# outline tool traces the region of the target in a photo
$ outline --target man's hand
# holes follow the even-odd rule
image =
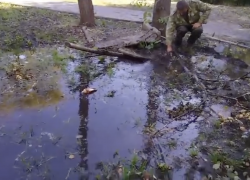
[[[171,45],[168,45],[167,48],[167,54],[171,56],[172,56],[173,50]]]
[[[193,24],[193,29],[199,28],[201,25],[201,23],[197,23]]]

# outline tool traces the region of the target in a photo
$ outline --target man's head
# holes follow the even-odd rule
[[[188,4],[185,0],[181,0],[179,1],[178,1],[176,6],[177,10],[178,13],[182,15],[186,13],[187,12],[189,8]]]

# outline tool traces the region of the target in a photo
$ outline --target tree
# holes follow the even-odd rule
[[[94,8],[93,5],[92,0],[78,0],[79,9],[80,13],[80,23],[78,24],[83,25],[84,25],[88,27],[92,27],[95,26]]]
[[[155,0],[154,8],[153,11],[153,15],[152,26],[156,28],[160,31],[162,36],[165,36],[165,33],[167,21],[169,14],[170,16],[171,8],[171,0]]]

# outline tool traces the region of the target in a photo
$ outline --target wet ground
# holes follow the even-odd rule
[[[240,48],[201,39],[193,50],[181,49],[179,57],[170,58],[163,55],[166,48],[161,46],[150,45],[137,50],[145,55],[153,57],[153,61],[137,62],[133,59],[125,59],[94,55],[68,49],[60,45],[66,42],[84,43],[84,38],[80,28],[74,26],[78,20],[77,16],[64,13],[0,3],[2,20],[0,28],[4,33],[0,34],[3,39],[0,43],[3,47],[0,59],[0,92],[0,137],[1,179],[88,179],[99,179],[103,175],[110,175],[112,163],[117,167],[118,160],[123,165],[122,172],[124,179],[132,174],[139,175],[145,170],[158,177],[164,175],[166,179],[201,179],[201,177],[210,175],[235,178],[236,174],[247,177],[250,153],[248,144],[250,124],[248,119],[250,114],[248,110],[243,112],[244,108],[249,110],[249,51]],[[136,23],[97,19],[97,27],[91,30],[91,34],[95,41],[108,38],[134,33],[141,29]],[[80,93],[87,87],[96,88],[98,92],[88,95]],[[226,174],[224,169],[229,170],[235,168],[233,174]],[[109,179],[119,179],[115,168],[115,176]],[[202,89],[200,82],[204,85],[206,89]],[[243,169],[238,167],[243,164]]]
[[[73,61],[68,61],[66,74],[62,74],[53,69],[44,69],[40,75],[45,73],[46,77],[33,73],[36,77],[26,82],[36,82],[31,88],[23,88],[19,86],[11,87],[13,82],[25,83],[24,76],[16,76],[14,82],[12,78],[2,79],[1,116],[0,141],[1,179],[78,179],[79,177],[93,179],[97,176],[96,165],[101,162],[114,162],[113,155],[117,154],[123,158],[130,159],[137,154],[140,158],[148,160],[154,166],[164,163],[171,167],[173,174],[168,179],[183,179],[189,166],[188,159],[197,156],[199,152],[192,142],[199,136],[199,123],[207,118],[207,114],[197,108],[205,101],[202,92],[194,79],[188,75],[178,61],[159,57],[151,62],[137,63],[124,59],[95,57],[86,59],[74,51],[69,51],[62,48],[57,48],[57,52],[66,51]],[[241,78],[249,71],[248,65],[242,61],[221,55],[210,49],[198,50],[193,56],[188,58],[181,56],[187,67],[199,74],[199,78],[206,82],[219,76],[219,81]],[[207,105],[221,114],[221,107],[228,107],[224,100],[212,99],[211,96]],[[242,90],[238,92],[236,88],[229,90],[235,94],[246,93],[250,86],[243,80],[239,79]],[[29,55],[18,56],[24,67],[31,63]],[[85,95],[80,92],[87,87],[96,88],[97,92],[90,95]],[[212,89],[216,86],[218,92],[225,93],[220,96],[229,96],[226,90],[218,88],[219,84],[205,84]],[[199,173],[192,173],[191,179],[200,179]],[[152,135],[159,138],[152,139]],[[186,110],[191,112],[185,115]],[[246,53],[245,59],[249,60]],[[9,88],[3,84],[9,84]]]

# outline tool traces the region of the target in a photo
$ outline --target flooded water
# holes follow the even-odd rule
[[[51,170],[55,179],[61,179],[66,177],[69,168],[76,166],[79,162],[87,171],[94,172],[96,163],[111,160],[113,155],[117,150],[122,157],[131,155],[129,150],[140,149],[143,145],[142,137],[135,127],[136,120],[140,119],[142,124],[147,120],[147,110],[146,106],[148,101],[146,84],[148,79],[147,75],[151,67],[149,63],[142,65],[134,65],[132,66],[128,63],[120,63],[116,68],[115,75],[111,78],[108,76],[101,76],[89,84],[90,87],[95,87],[98,91],[94,94],[87,97],[78,92],[74,94],[70,94],[66,87],[64,87],[65,98],[60,103],[37,110],[21,109],[1,116],[1,123],[3,126],[0,132],[7,132],[0,138],[1,147],[1,162],[6,165],[1,170],[4,179],[16,179],[16,173],[5,173],[13,171],[13,165],[18,154],[24,151],[36,152],[37,159],[42,152],[46,156],[52,156],[56,158],[50,161],[51,165]],[[78,147],[84,153],[76,154],[74,159],[65,158],[66,151],[73,153],[77,152]],[[26,143],[17,144],[20,138],[25,138]],[[114,97],[107,97],[108,93],[115,90]],[[77,135],[81,135],[79,146],[77,145]],[[55,144],[53,144],[56,138],[61,139]],[[35,131],[33,135],[30,134],[31,128]],[[31,156],[28,153],[27,157]]]
[[[135,150],[147,151],[147,136],[142,133],[147,124],[156,123],[156,127],[160,129],[164,126],[171,127],[177,127],[190,121],[194,117],[186,117],[181,120],[172,121],[166,110],[177,108],[180,103],[196,105],[200,103],[201,99],[193,90],[195,84],[190,82],[180,65],[173,66],[171,70],[148,61],[143,63],[135,63],[124,61],[116,64],[112,71],[112,75],[104,74],[85,84],[75,91],[68,87],[68,82],[64,78],[58,81],[60,85],[60,91],[51,95],[51,99],[56,96],[56,100],[38,107],[30,108],[22,104],[12,107],[11,111],[6,112],[4,108],[1,108],[0,133],[0,151],[1,167],[0,172],[2,180],[37,179],[77,179],[81,177],[95,178],[96,163],[113,161],[113,156],[116,152],[122,157],[130,158]],[[173,156],[184,159],[189,156],[189,148],[199,131],[196,122],[192,122],[185,128],[174,133],[167,139],[159,140],[160,144],[170,144],[170,140],[175,141],[177,145],[174,149],[166,148],[163,153],[170,165],[177,163]],[[232,78],[229,73],[234,74],[245,72],[246,68],[238,69],[228,64],[227,59],[217,59],[211,56],[204,56],[196,55],[191,60],[198,73],[205,71],[209,74],[211,66],[215,74],[230,68],[227,78]],[[182,162],[179,168],[174,168],[173,179],[184,179],[185,170],[188,165]],[[81,94],[81,90],[86,86],[98,89],[94,94],[88,95]],[[216,104],[211,107],[216,110],[222,108],[221,104]],[[84,81],[84,74],[75,76]],[[198,117],[197,122],[203,119]],[[71,69],[75,63],[71,63]]]

